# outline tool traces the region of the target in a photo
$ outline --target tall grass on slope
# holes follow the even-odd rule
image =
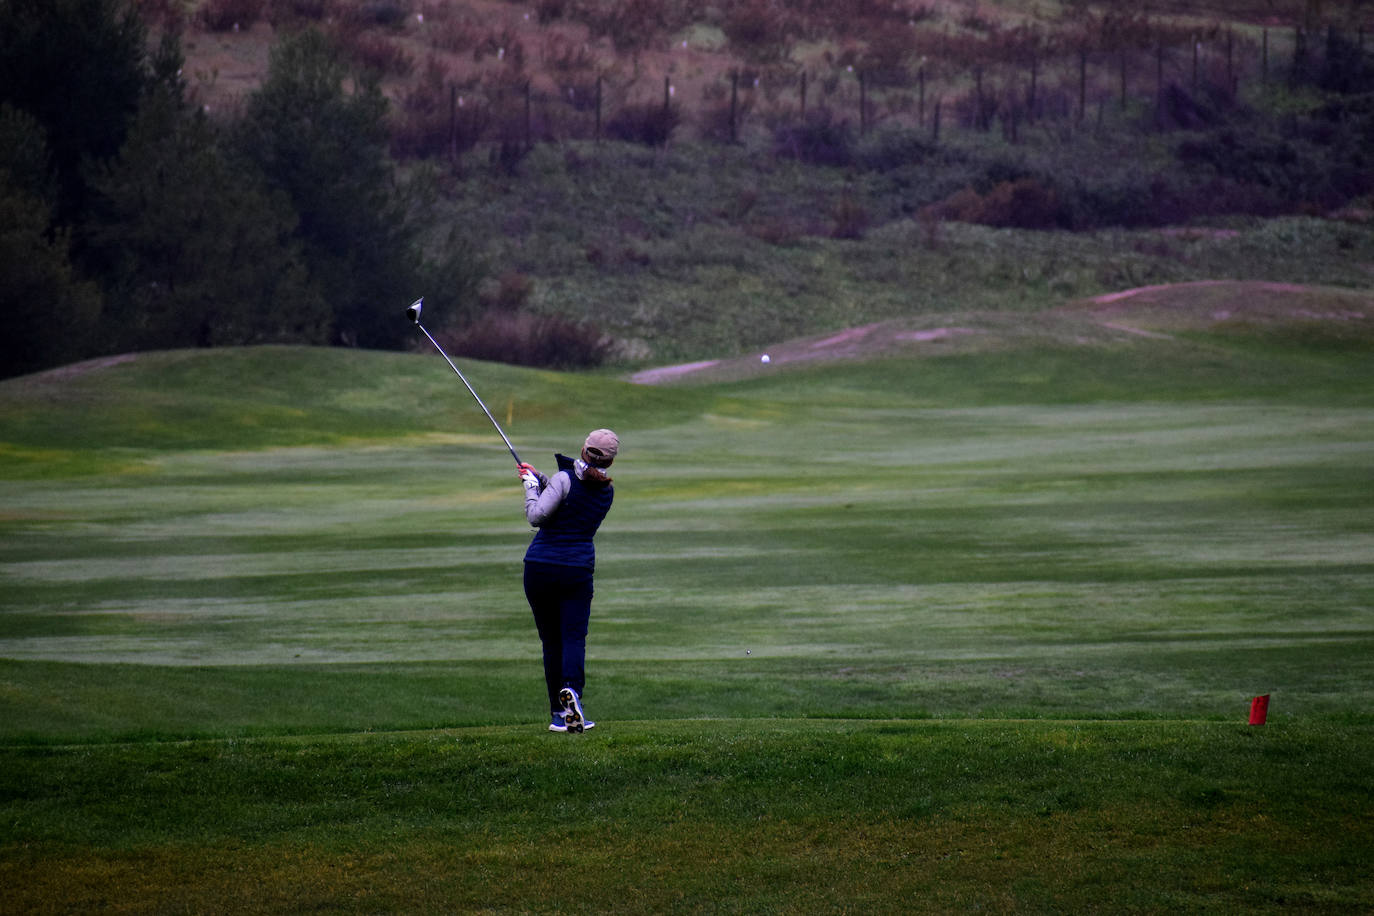
[[[1143,285],[1209,279],[1242,279],[1366,288],[1374,250],[1370,226],[1315,219],[1236,220],[1167,230],[1105,230],[1078,233],[999,229],[921,218],[922,206],[982,179],[977,173],[927,162],[890,172],[805,167],[742,149],[680,145],[654,152],[609,142],[599,147],[538,147],[524,163],[518,179],[478,172],[452,190],[451,211],[463,224],[483,227],[481,243],[493,264],[533,280],[532,308],[596,325],[621,340],[624,357],[635,364],[732,356],[767,342],[900,317],[963,310],[1039,311],[1069,300]],[[857,237],[836,238],[835,215],[844,205],[869,215],[869,229]],[[1100,169],[1139,171],[1131,156],[1116,150],[1090,159]]]

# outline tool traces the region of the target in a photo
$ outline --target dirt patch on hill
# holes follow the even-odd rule
[[[1152,302],[1167,301],[1186,304],[1187,298],[1179,293],[1206,287],[1226,289],[1231,292],[1262,291],[1268,293],[1306,293],[1310,288],[1297,284],[1216,280],[1146,286],[1095,296],[1089,301],[1095,305],[1108,305],[1128,299],[1141,298]]]
[[[985,334],[985,329],[959,326],[913,327],[912,319],[867,324],[823,335],[781,342],[759,350],[757,354],[726,359],[707,360],[653,368],[632,374],[630,381],[640,384],[663,384],[686,380],[719,381],[738,379],[796,364],[823,361],[854,360],[909,351],[948,352],[948,344],[961,337]]]
[[[720,364],[720,360],[708,360],[683,364],[660,367],[635,373],[630,380],[638,384],[659,384],[668,382],[681,377],[712,368]]]
[[[1374,293],[1346,289],[1271,282],[1217,280],[1145,286],[1100,295],[1050,311],[1032,314],[993,312],[911,318],[866,324],[836,332],[772,344],[751,355],[659,367],[634,373],[629,380],[641,384],[723,381],[752,377],[798,363],[861,359],[896,355],[925,356],[1023,346],[1032,343],[1074,346],[1102,345],[1129,339],[1168,341],[1184,330],[1324,325],[1348,329],[1374,340]]]
[[[1164,331],[1232,323],[1262,324],[1328,322],[1361,324],[1374,320],[1374,295],[1363,291],[1275,282],[1218,280],[1146,286],[1098,296],[1080,303],[1071,304],[1068,309],[1082,309],[1102,323],[1140,330]]]
[[[96,358],[60,367],[38,374],[35,378],[50,380],[65,380],[77,377],[133,361],[139,356],[135,353],[127,353],[118,355]]]

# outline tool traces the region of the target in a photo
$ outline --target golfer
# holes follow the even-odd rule
[[[541,639],[546,686],[551,714],[550,731],[578,733],[595,725],[583,714],[582,697],[585,685],[585,653],[592,597],[595,560],[593,538],[611,506],[614,496],[610,478],[606,473],[620,448],[617,435],[609,429],[596,429],[587,436],[578,460],[557,453],[558,471],[551,479],[523,462],[518,468],[525,490],[525,513],[528,522],[538,529],[524,556],[524,589]]]

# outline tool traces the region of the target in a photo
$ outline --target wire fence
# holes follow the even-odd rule
[[[1212,112],[1233,105],[1243,92],[1311,84],[1338,91],[1374,90],[1374,64],[1362,29],[1352,33],[1331,27],[1318,32],[1299,29],[1139,31],[1108,46],[1100,41],[1049,41],[1037,36],[971,46],[962,40],[933,41],[916,64],[841,59],[825,69],[738,68],[700,86],[695,101],[679,99],[674,79],[575,72],[534,81],[521,72],[461,88],[435,66],[402,101],[395,134],[399,155],[459,157],[479,144],[492,144],[496,156],[517,156],[537,142],[612,138],[657,145],[684,134],[734,144],[753,131],[775,136],[812,124],[862,134],[889,126],[918,131],[937,142],[946,130],[999,131],[1013,143],[1029,125],[1083,126],[1102,122],[1109,112],[1122,112],[1158,129],[1206,126]]]

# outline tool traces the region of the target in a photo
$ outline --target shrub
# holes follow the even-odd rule
[[[408,4],[399,0],[364,0],[349,11],[347,18],[352,22],[362,25],[373,25],[391,28],[398,28],[403,24],[409,13]]]
[[[954,221],[987,225],[1002,228],[1043,229],[1062,227],[1067,223],[1067,217],[1060,203],[1057,191],[1033,178],[1022,178],[1014,181],[1000,182],[984,195],[970,187],[960,190],[943,201],[930,207],[928,216]]]
[[[1086,183],[1078,181],[1066,182],[1061,189],[1060,202],[1068,228],[1076,230],[1088,230],[1106,226],[1136,227],[1182,223],[1195,216],[1225,212],[1225,197],[1217,194],[1215,188],[1205,195],[1181,186],[1175,186],[1163,175],[1128,174]],[[1216,205],[1218,209],[1205,213],[1200,206],[1204,201],[1209,205]]]
[[[595,111],[598,97],[597,82],[594,76],[584,76],[580,78],[571,77],[560,80],[558,85],[559,97],[567,106],[575,112],[583,113]]]
[[[1000,184],[991,191],[984,202],[990,211],[989,216],[1001,221],[988,220],[990,225],[1026,229],[1047,229],[1059,227],[1062,222],[1057,190],[1032,178],[1025,178]]]
[[[767,62],[783,60],[787,57],[789,50],[782,12],[776,5],[765,0],[751,0],[734,6],[725,16],[721,28],[732,47],[736,48],[742,57],[757,62]]]
[[[914,129],[888,128],[871,132],[856,143],[852,154],[856,165],[876,171],[888,171],[905,166],[922,163],[939,154],[939,147],[926,139],[925,133]]]
[[[454,122],[453,151],[459,153],[472,149],[487,133],[493,120],[491,105],[485,98],[477,96],[466,98],[460,95],[456,109]]]
[[[267,0],[209,0],[199,9],[198,20],[205,29],[214,32],[229,31],[236,28],[247,28],[253,25],[263,16]]]
[[[482,32],[479,26],[465,18],[427,18],[432,24],[427,23],[427,32],[432,46],[439,50],[455,53],[461,53],[475,49],[482,40]]]
[[[363,31],[355,27],[345,26],[337,31],[336,39],[341,51],[359,66],[381,75],[407,76],[413,69],[413,60],[400,45],[388,37]]]
[[[435,57],[429,57],[423,75],[409,87],[400,100],[398,113],[391,127],[391,148],[394,155],[401,158],[412,157],[421,158],[449,152],[451,141],[457,143],[456,111],[450,111],[451,91],[448,85],[448,73]],[[469,142],[462,149],[471,148]]]
[[[681,120],[681,111],[677,105],[650,102],[625,105],[607,121],[604,127],[605,133],[610,138],[652,146],[662,146],[666,144]]]
[[[1235,102],[1234,96],[1224,88],[1208,85],[1191,92],[1176,84],[1171,84],[1164,89],[1154,116],[1158,127],[1170,129],[1204,129],[1224,123],[1228,112],[1234,108]]]
[[[517,312],[525,307],[533,291],[533,283],[528,277],[516,271],[507,271],[492,283],[484,286],[479,293],[479,299],[484,309],[490,312]]]
[[[931,208],[923,208],[917,215],[917,224],[919,228],[922,247],[929,251],[938,251],[942,249],[943,243],[941,229],[941,221]]]
[[[1360,33],[1358,43],[1354,41],[1337,29],[1330,28],[1327,35],[1325,60],[1321,72],[1319,84],[1324,90],[1346,94],[1368,93],[1374,90],[1374,63],[1365,51],[1363,29]]]
[[[333,12],[334,0],[271,0],[267,15],[270,23],[276,28],[297,26],[304,23],[321,22]]]
[[[523,43],[511,28],[505,28],[500,31],[489,31],[473,47],[473,61],[480,63],[488,56],[494,57],[510,69],[518,72],[524,70],[525,52]]]
[[[536,0],[536,10],[537,20],[542,26],[549,23],[563,18],[567,10],[568,0]]]
[[[439,335],[447,351],[465,357],[533,367],[564,369],[590,368],[602,365],[612,350],[612,341],[592,325],[556,316],[535,315],[528,312],[490,310],[462,330]]]
[[[747,223],[743,230],[752,237],[776,247],[790,247],[799,243],[807,234],[807,227],[782,218],[769,218]]]
[[[724,205],[718,211],[719,216],[733,223],[743,222],[759,203],[760,193],[756,187],[745,187],[738,190],[735,194],[733,200],[727,200]]]
[[[571,40],[559,34],[554,34],[545,39],[540,49],[540,58],[545,69],[560,74],[585,74],[594,72],[597,64],[597,59],[585,43]]]
[[[853,164],[853,135],[848,121],[835,119],[827,108],[809,112],[801,125],[782,125],[775,131],[773,148],[776,155],[819,165],[842,166]]]
[[[187,6],[185,0],[136,0],[135,5],[146,22],[157,25],[165,30],[174,32],[180,31],[186,20]]]
[[[1366,149],[1370,140],[1368,122],[1361,125],[1357,109],[1341,106],[1341,112],[1334,120],[1319,110],[1316,117],[1297,120],[1280,133],[1260,128],[1230,127],[1188,137],[1176,146],[1176,159],[1192,174],[1215,177],[1243,191],[1239,212],[1260,216],[1315,208],[1317,212],[1332,209],[1369,191],[1372,184]]]
[[[664,34],[687,24],[689,12],[685,7],[682,15],[675,15],[663,0],[621,0],[608,4],[577,4],[579,15],[587,25],[593,38],[608,37],[619,53],[636,53],[652,46]]]
[[[838,239],[862,239],[870,220],[867,210],[859,203],[849,196],[844,196],[832,209],[833,226],[830,237]]]
[[[700,135],[704,138],[723,143],[739,138],[741,130],[753,109],[752,98],[742,97],[737,99],[733,110],[728,98],[722,102],[705,102],[700,111]]]
[[[859,59],[858,64],[874,85],[905,85],[911,80],[907,65],[915,52],[911,29],[893,28],[879,29],[870,39],[866,51]]]

